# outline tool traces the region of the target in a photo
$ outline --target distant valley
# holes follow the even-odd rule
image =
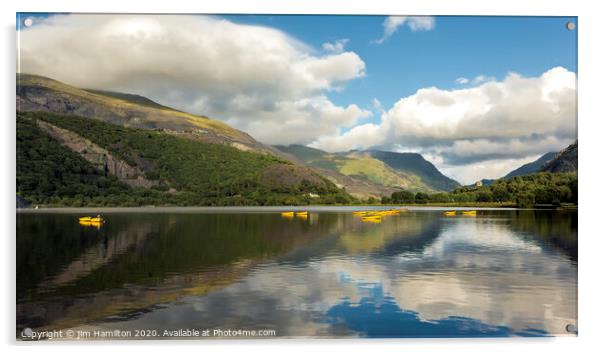
[[[297,158],[307,165],[316,169],[321,173],[328,176],[336,183],[345,187],[350,193],[358,195],[379,192],[383,195],[390,195],[393,190],[407,190],[415,192],[432,192],[450,191],[460,186],[458,182],[445,176],[431,163],[424,159],[421,155],[414,153],[400,153],[375,150],[341,152],[343,153],[330,153],[317,149],[300,145],[292,145],[288,146],[275,146],[280,150]],[[368,184],[373,190],[368,189],[364,186],[357,187],[357,181],[361,181]]]

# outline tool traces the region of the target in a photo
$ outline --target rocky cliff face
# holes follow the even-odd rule
[[[58,127],[44,121],[38,120],[37,125],[64,146],[67,147],[80,155],[89,162],[93,164],[98,170],[115,175],[118,179],[132,187],[138,187],[149,188],[153,186],[158,185],[158,181],[146,180],[142,171],[113,156],[110,152],[73,132]]]
[[[544,164],[541,170],[543,172],[578,172],[578,144],[576,140],[575,143],[570,145],[559,153],[551,160]]]

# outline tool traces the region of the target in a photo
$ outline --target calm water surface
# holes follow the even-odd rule
[[[345,208],[318,208],[306,219],[284,219],[276,209],[214,209],[210,210],[164,209],[102,211],[107,221],[100,229],[79,226],[77,216],[94,215],[97,211],[17,212],[17,330],[72,329],[170,330],[187,329],[274,329],[278,336],[307,337],[366,337],[515,336],[568,335],[566,325],[577,324],[577,212],[480,210],[478,217],[444,217],[439,210],[414,210],[398,216],[387,216],[381,224],[364,223]]]

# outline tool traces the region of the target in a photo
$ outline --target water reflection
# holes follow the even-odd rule
[[[476,217],[444,217],[438,212],[414,212],[387,218],[377,224],[365,224],[349,213],[324,212],[311,214],[307,219],[285,219],[279,213],[145,214],[107,214],[107,223],[99,230],[83,230],[73,225],[74,214],[18,214],[17,295],[17,327],[60,328],[72,327],[138,329],[215,328],[274,328],[280,336],[367,336],[371,337],[444,336],[564,335],[567,323],[576,324],[576,215],[551,212],[486,211]]]
[[[399,308],[392,297],[388,297],[385,302],[378,306],[369,299],[363,298],[357,305],[346,300],[327,311],[328,322],[335,324],[343,323],[348,327],[366,336],[373,337],[449,337],[451,333],[458,336],[487,337],[508,336],[512,334],[510,327],[489,325],[474,319],[455,316],[433,321],[425,321],[420,319],[418,313],[411,311],[405,311]],[[538,332],[544,335],[545,332]]]

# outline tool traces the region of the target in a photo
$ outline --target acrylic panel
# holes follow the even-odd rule
[[[577,17],[291,15],[253,15],[17,13],[16,126],[17,340],[72,340],[350,338],[577,336]]]

